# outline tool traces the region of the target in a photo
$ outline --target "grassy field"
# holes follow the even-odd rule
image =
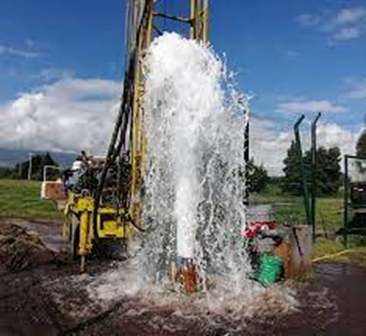
[[[11,180],[0,180],[0,218],[8,217],[27,218],[34,219],[38,218],[45,219],[56,219],[63,218],[52,201],[45,201],[40,199],[40,183],[33,181]],[[305,213],[302,198],[284,194],[277,188],[269,188],[267,191],[260,194],[254,194],[250,196],[251,202],[259,204],[271,204],[275,211],[276,221],[280,224],[305,224]],[[318,198],[317,217],[318,229],[326,233],[332,234],[337,229],[342,226],[343,214],[343,205],[341,196],[337,197]]]
[[[343,254],[345,247],[342,241],[342,237],[335,237],[335,233],[339,228],[343,227],[343,196],[340,192],[339,194],[331,197],[321,197],[317,198],[316,220],[317,226],[317,234],[320,235],[317,239],[313,249],[313,255],[314,259],[321,258],[327,256],[332,256],[324,260],[351,263],[366,267],[366,240],[358,237],[349,237],[349,242],[347,252]],[[304,206],[302,197],[296,197],[282,193],[279,188],[273,187],[265,191],[264,193],[251,195],[251,202],[259,204],[271,204],[275,212],[275,218],[277,223],[282,224],[305,224],[306,222]]]
[[[275,218],[278,224],[306,224],[306,220],[304,207],[303,198],[284,194],[278,187],[272,187],[262,193],[250,195],[251,204],[271,204],[275,212]],[[331,235],[338,229],[343,226],[343,199],[341,194],[330,197],[321,197],[317,198],[316,216],[317,230],[323,232],[326,236]]]
[[[62,215],[57,209],[55,204],[51,201],[45,201],[40,199],[40,183],[33,181],[5,180],[0,180],[0,218],[20,218],[33,220],[37,219],[46,220],[62,220]],[[345,246],[339,241],[334,240],[334,232],[343,225],[343,204],[341,195],[333,197],[321,198],[317,199],[317,231],[321,232],[323,238],[319,238],[314,247],[314,258],[343,251]],[[276,221],[280,224],[305,224],[305,214],[302,198],[284,194],[277,188],[271,188],[264,193],[251,195],[251,202],[255,204],[270,204],[274,207]],[[358,241],[351,243],[351,252],[337,256],[334,260],[359,264],[366,265],[366,252],[365,241]],[[333,239],[327,239],[329,237]]]
[[[350,263],[361,266],[366,267],[366,243],[364,239],[355,238],[350,241],[348,248],[345,252],[345,246],[339,241],[331,240],[322,238],[318,238],[315,244],[314,243],[313,257],[315,260],[319,258],[319,261],[329,261],[346,263]],[[322,259],[326,256],[331,256],[329,258]]]
[[[62,214],[58,211],[54,202],[50,201],[45,201],[40,199],[40,183],[32,181],[12,180],[0,180],[0,218],[14,218],[37,219],[51,219],[53,220],[62,218]]]

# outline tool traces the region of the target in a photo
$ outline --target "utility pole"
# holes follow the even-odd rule
[[[29,153],[29,160],[28,175],[28,180],[31,180],[32,172],[32,153]]]

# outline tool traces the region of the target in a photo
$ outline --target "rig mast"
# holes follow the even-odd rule
[[[142,63],[145,52],[150,45],[153,39],[168,31],[174,31],[189,38],[208,43],[209,33],[208,27],[209,17],[209,0],[188,0],[184,1],[178,0],[171,1],[167,0],[128,0],[126,32],[127,30],[127,40],[124,85],[122,101],[108,150],[106,164],[103,171],[96,197],[95,213],[97,213],[101,195],[109,167],[113,163],[120,162],[126,155],[131,165],[130,188],[128,200],[123,200],[121,195],[118,203],[129,212],[131,219],[136,226],[141,227],[141,218],[140,220],[142,201],[141,192],[143,185],[143,179],[146,167],[147,147],[144,125],[144,111],[141,105],[142,98],[144,94],[144,79],[142,75]]]

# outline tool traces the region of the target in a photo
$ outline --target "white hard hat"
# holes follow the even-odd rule
[[[80,161],[75,161],[73,164],[71,169],[74,170],[80,170],[82,167],[82,162]]]

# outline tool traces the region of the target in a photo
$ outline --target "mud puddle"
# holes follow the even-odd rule
[[[188,335],[363,335],[366,328],[366,270],[352,265],[335,263],[324,263],[315,265],[315,275],[313,281],[295,284],[295,298],[298,302],[297,310],[281,314],[276,311],[275,305],[269,308],[274,310],[272,316],[258,314],[248,318],[244,316],[236,316],[236,320],[227,320],[232,311],[223,312],[220,317],[207,310],[194,310],[188,300],[179,305],[170,303],[159,305],[140,297],[126,297],[115,300],[108,305],[102,304],[91,298],[87,288],[97,277],[114,268],[116,264],[109,261],[92,262],[90,266],[91,275],[78,275],[78,265],[70,261],[65,263],[44,263],[23,269],[15,270],[6,269],[3,262],[0,266],[0,335],[31,335]],[[29,231],[35,230],[32,223],[21,227]],[[38,225],[38,233],[48,229]]]
[[[183,311],[184,305],[179,309],[173,305],[158,306],[140,299],[124,299],[107,306],[101,305],[90,299],[86,289],[93,277],[77,275],[77,265],[70,264],[61,267],[51,266],[43,267],[30,271],[7,274],[0,277],[0,335],[172,335],[328,335],[363,335],[366,328],[366,285],[366,273],[364,269],[342,264],[321,264],[316,266],[316,277],[311,283],[298,285],[296,298],[299,302],[299,311],[287,314],[274,315],[270,320],[257,317],[247,320],[244,328],[235,329],[235,325],[229,325],[223,315],[221,324],[207,323],[211,316],[188,315]],[[100,274],[111,266],[108,264],[92,266],[94,274]],[[70,286],[70,278],[74,284]],[[237,321],[238,326],[243,324]]]

